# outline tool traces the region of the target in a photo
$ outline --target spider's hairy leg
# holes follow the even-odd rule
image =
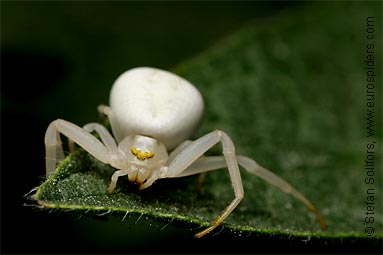
[[[47,129],[45,136],[46,158],[46,176],[49,177],[54,171],[58,160],[62,160],[64,157],[60,135],[61,133],[72,140],[83,148],[93,156],[104,163],[109,163],[110,159],[110,153],[106,147],[96,138],[87,131],[76,125],[67,121],[60,119],[58,119],[52,122],[51,122]]]

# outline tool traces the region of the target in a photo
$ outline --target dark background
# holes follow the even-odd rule
[[[157,225],[149,220],[139,226],[133,223],[138,219],[133,219],[128,231],[120,223],[120,218],[106,220],[101,216],[93,218],[86,216],[80,219],[78,215],[41,211],[32,206],[33,202],[25,195],[44,180],[44,133],[49,123],[58,117],[80,125],[98,119],[96,108],[101,103],[108,104],[109,89],[116,77],[124,71],[136,66],[152,66],[170,70],[183,61],[193,57],[208,49],[221,39],[233,32],[251,20],[262,19],[288,10],[298,4],[239,2],[146,2],[142,3],[130,2],[1,2],[1,253],[95,253],[183,251],[197,252],[216,251],[244,251],[255,244],[216,244],[209,242],[187,243],[194,231],[186,231],[181,227]],[[267,249],[268,243],[258,242],[257,250]],[[179,250],[173,246],[185,240],[185,245]]]

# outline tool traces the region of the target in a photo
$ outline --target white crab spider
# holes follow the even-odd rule
[[[138,184],[140,189],[144,189],[152,185],[157,179],[182,177],[227,167],[230,177],[235,197],[219,216],[212,222],[210,226],[194,236],[201,237],[210,232],[223,222],[238,205],[244,196],[244,192],[238,164],[251,173],[256,175],[285,192],[289,193],[308,207],[316,216],[322,228],[326,227],[324,220],[312,203],[285,181],[270,171],[260,166],[252,159],[242,156],[236,156],[233,142],[225,132],[216,130],[194,141],[188,141],[198,125],[202,116],[204,107],[202,97],[198,90],[190,83],[184,79],[172,73],[162,70],[146,67],[142,67],[128,70],[117,79],[112,88],[110,98],[110,107],[102,105],[98,107],[99,112],[108,117],[112,128],[113,137],[104,126],[94,123],[87,124],[83,128],[61,119],[55,120],[49,125],[45,135],[46,157],[46,172],[47,178],[54,172],[57,162],[64,158],[60,133],[76,143],[97,159],[116,168],[107,192],[113,193],[119,177],[128,175],[129,181]],[[219,142],[223,143],[223,156],[205,156],[203,154]],[[98,132],[101,141],[94,137],[90,132]]]

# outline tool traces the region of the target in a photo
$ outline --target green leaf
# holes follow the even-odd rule
[[[375,115],[375,136],[366,139],[366,74],[365,70],[366,38],[366,17],[374,16],[378,27],[379,9],[373,5],[343,4],[339,5],[312,5],[296,12],[249,24],[208,51],[176,68],[175,71],[196,85],[203,95],[206,103],[206,112],[203,124],[196,137],[216,129],[224,130],[233,138],[238,154],[249,156],[286,180],[315,204],[324,216],[329,226],[328,230],[322,231],[315,219],[304,206],[293,198],[243,170],[242,175],[245,193],[245,198],[217,232],[216,239],[221,235],[233,238],[264,238],[274,240],[287,240],[302,246],[306,244],[305,240],[321,245],[348,245],[361,243],[376,248],[382,241],[382,210],[380,201],[382,192],[381,151],[381,115]],[[80,149],[66,158],[58,167],[54,175],[39,187],[34,197],[42,207],[99,213],[114,213],[122,215],[146,216],[160,222],[178,224],[191,229],[190,236],[208,226],[234,197],[227,171],[223,169],[207,174],[201,192],[197,192],[198,176],[178,179],[160,180],[149,188],[140,192],[125,179],[121,179],[114,194],[108,196],[106,192],[113,169],[99,162]],[[375,184],[366,185],[367,171],[364,164],[367,154],[367,144],[375,143],[373,176]],[[366,205],[368,188],[371,192],[374,223],[369,225],[365,222],[366,212],[370,210]],[[375,111],[381,110],[381,88],[376,84],[374,92],[376,96]],[[375,235],[368,237],[364,230],[370,226],[374,227]],[[381,48],[375,45],[375,57],[381,56]],[[220,155],[220,148],[214,148],[209,154]],[[375,29],[377,39],[380,32]]]

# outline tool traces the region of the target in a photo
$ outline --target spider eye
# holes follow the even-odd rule
[[[138,149],[133,147],[132,149],[131,147],[131,152],[135,157],[136,155],[136,158],[143,161],[144,160],[152,158],[155,155],[154,152],[149,151],[143,152],[142,151]]]

